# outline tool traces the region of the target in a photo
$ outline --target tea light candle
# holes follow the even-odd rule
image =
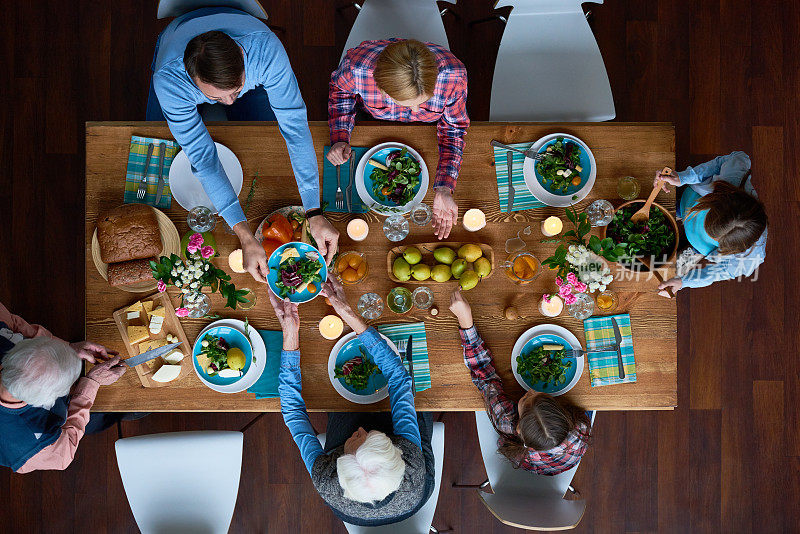
[[[563,224],[560,218],[555,216],[551,216],[541,222],[541,231],[544,236],[549,237],[555,236],[561,232],[563,228]]]
[[[564,305],[562,299],[557,295],[550,295],[548,300],[548,295],[543,295],[543,296],[539,304],[539,309],[542,314],[547,317],[555,317],[561,314]]]
[[[344,327],[342,319],[336,315],[327,315],[320,320],[319,327],[319,331],[324,338],[330,340],[335,340],[341,336]]]
[[[463,218],[463,225],[466,230],[473,232],[480,230],[486,226],[486,218],[484,213],[478,209],[474,208],[465,212]]]
[[[354,241],[363,241],[367,237],[369,229],[368,224],[362,219],[357,218],[350,221],[347,226],[347,233],[350,238]]]
[[[228,258],[229,266],[233,272],[238,273],[245,273],[246,271],[243,266],[243,251],[240,249],[236,249],[229,254]]]

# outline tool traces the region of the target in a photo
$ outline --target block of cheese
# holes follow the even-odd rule
[[[143,307],[148,314],[153,310],[154,302],[152,301],[145,301],[142,303]]]
[[[159,339],[157,340],[150,340],[139,343],[138,348],[139,346],[139,354],[143,353],[149,350],[167,345],[167,341],[164,339]]]
[[[148,328],[144,326],[127,326],[127,334],[130,345],[135,345],[149,338]]]
[[[179,349],[174,349],[173,351],[162,357],[166,362],[170,364],[177,364],[181,362],[185,356],[183,352]]]
[[[165,316],[165,309],[163,306],[159,306],[154,309],[148,312],[151,317],[153,316],[157,316],[162,318],[162,320]]]
[[[97,221],[97,237],[99,245],[101,258],[104,263],[113,263],[148,258],[160,255],[162,248],[162,243],[158,223],[154,209],[146,205],[140,204],[125,204],[103,214]]]
[[[177,379],[180,374],[182,367],[179,365],[175,365],[165,364],[159,368],[159,370],[151,377],[154,381],[162,383],[169,382]]]
[[[141,301],[137,301],[125,309],[126,317],[128,321],[139,319],[143,319],[147,316]]]
[[[149,328],[150,333],[157,335],[157,334],[161,333],[162,327],[163,327],[164,317],[156,315],[152,315],[150,319]]]

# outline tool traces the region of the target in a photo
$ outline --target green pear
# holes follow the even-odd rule
[[[475,287],[478,283],[480,279],[479,275],[474,271],[465,271],[461,276],[459,280],[460,285],[463,291],[469,290]]]
[[[458,257],[465,259],[469,262],[473,262],[482,256],[482,251],[479,245],[475,244],[466,244],[459,248],[458,253]]]
[[[401,257],[395,259],[393,266],[393,273],[397,279],[404,282],[409,280],[411,276],[411,270],[410,266],[406,260]]]
[[[487,277],[491,272],[491,263],[486,257],[481,257],[476,260],[474,264],[474,269],[475,271],[481,279]]]
[[[459,279],[465,271],[467,266],[467,261],[464,259],[455,260],[451,266],[451,273],[455,279]]]
[[[451,276],[451,269],[449,265],[442,264],[438,264],[431,269],[431,277],[434,281],[442,283],[450,280]]]
[[[442,264],[451,265],[456,258],[456,253],[452,248],[442,246],[435,249],[433,254],[435,259]]]
[[[403,257],[409,265],[416,265],[421,261],[422,257],[421,251],[418,248],[411,246],[404,248]]]
[[[411,269],[411,273],[414,279],[418,281],[423,281],[428,279],[431,274],[431,270],[429,266],[424,264],[416,264]]]

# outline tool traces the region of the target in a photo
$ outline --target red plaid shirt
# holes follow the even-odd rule
[[[473,382],[483,394],[490,416],[496,428],[505,434],[514,435],[518,419],[517,404],[504,393],[502,383],[492,363],[492,356],[474,326],[466,330],[460,330],[464,352],[465,365],[469,368]],[[569,433],[565,441],[548,451],[537,451],[529,447],[523,457],[518,459],[520,468],[544,475],[556,475],[576,466],[588,448],[581,428]],[[505,438],[499,437],[498,446],[503,444]]]
[[[437,122],[439,161],[433,187],[447,187],[454,191],[461,164],[465,133],[470,123],[466,110],[467,90],[467,75],[465,67],[449,50],[434,44],[426,43],[436,56],[439,70],[433,96],[421,105],[418,112],[412,112],[411,108],[399,105],[390,98],[382,94],[375,82],[373,74],[378,56],[385,47],[398,39],[364,41],[359,46],[349,50],[336,71],[332,74],[329,89],[328,111],[332,145],[337,142],[350,142],[350,135],[354,126],[357,103],[377,119],[405,122]]]

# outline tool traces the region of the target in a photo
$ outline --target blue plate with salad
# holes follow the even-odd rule
[[[309,244],[300,242],[289,242],[277,248],[270,256],[268,260],[269,273],[267,279],[270,290],[280,299],[289,298],[290,302],[301,303],[310,301],[318,295],[322,284],[326,281],[328,273],[324,258],[315,247]]]
[[[195,370],[200,378],[207,383],[217,386],[227,386],[237,382],[248,373],[253,362],[253,350],[249,339],[239,330],[230,326],[220,326],[210,328],[201,333],[195,342],[192,353]]]
[[[574,359],[566,357],[571,355],[571,349],[581,350],[581,346],[576,337],[564,328],[556,325],[538,325],[523,333],[517,341],[512,351],[512,370],[517,381],[523,388],[556,396],[566,393],[576,385],[582,374],[585,357]]]
[[[328,364],[329,377],[334,388],[342,397],[358,404],[370,404],[385,399],[388,395],[387,380],[376,364],[372,356],[367,352],[353,331],[338,340],[331,352]],[[398,352],[395,345],[385,336],[381,335],[393,351]]]
[[[523,166],[523,174],[527,187],[537,199],[550,206],[565,207],[580,201],[588,195],[594,184],[596,176],[596,164],[593,154],[583,141],[569,134],[555,133],[544,137],[533,143],[532,148],[543,158],[537,161],[526,157]]]
[[[378,145],[367,151],[359,161],[356,171],[356,187],[359,197],[368,205],[371,210],[382,215],[390,215],[409,212],[416,205],[422,202],[428,190],[429,179],[427,166],[421,156],[412,148],[400,142],[386,142]]]

